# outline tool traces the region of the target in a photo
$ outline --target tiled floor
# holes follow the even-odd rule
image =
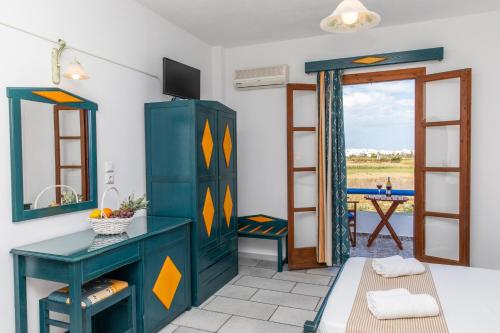
[[[232,333],[301,333],[304,321],[313,319],[337,272],[338,268],[327,268],[289,272],[285,264],[285,271],[280,273],[276,272],[276,262],[244,258],[240,258],[239,275],[198,308],[194,308],[178,317],[175,321],[159,333],[200,333],[209,332]],[[404,250],[400,251],[391,238],[381,237],[377,238],[372,247],[366,247],[368,235],[358,233],[357,246],[351,249],[351,256],[381,257],[399,254],[405,257],[411,257],[413,253],[413,242],[411,238],[403,239]]]
[[[199,307],[185,313],[159,333],[197,333],[210,332],[233,333],[297,333],[302,332],[303,323],[307,320],[312,320],[315,316],[322,299],[328,291],[328,287],[338,270],[337,268],[328,268],[312,270],[276,272],[276,262],[244,258],[239,258],[240,274],[203,304]]]

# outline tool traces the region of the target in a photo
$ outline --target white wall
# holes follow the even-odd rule
[[[341,35],[331,35],[226,49],[224,53],[225,64],[225,103],[238,111],[238,165],[239,215],[260,212],[286,218],[286,127],[285,88],[248,91],[236,91],[232,85],[234,70],[247,67],[272,65],[286,63],[290,65],[290,81],[315,83],[315,76],[304,74],[304,62],[377,53],[445,46],[445,61],[425,64],[429,73],[471,67],[473,71],[472,135],[471,239],[471,259],[474,266],[500,268],[500,221],[498,209],[493,199],[498,195],[498,168],[500,157],[495,148],[500,136],[498,129],[500,118],[498,98],[498,81],[500,69],[496,62],[500,49],[498,34],[500,30],[500,11],[486,14],[376,29],[364,33]],[[245,239],[240,242],[241,250],[275,255],[275,243]],[[406,67],[418,67],[424,64],[413,64]],[[375,70],[391,69],[389,67],[380,67]]]
[[[29,1],[12,1],[0,0],[0,22],[8,23],[53,39],[62,38],[73,46],[155,74],[161,77],[161,60],[164,55],[202,69],[202,98],[211,98],[211,47],[171,24],[131,0]],[[0,25],[0,41],[2,48],[0,55],[0,183],[3,198],[0,202],[0,265],[2,272],[0,279],[0,332],[14,332],[14,310],[12,260],[9,250],[13,247],[66,234],[88,228],[86,220],[88,212],[83,212],[13,224],[11,216],[9,126],[8,103],[5,92],[6,87],[40,87],[51,86],[50,52],[55,45]],[[102,172],[105,161],[114,161],[116,168],[116,184],[124,195],[133,192],[142,195],[145,191],[145,168],[143,102],[163,100],[160,81],[122,67],[70,50],[63,55],[63,67],[76,55],[91,77],[89,81],[73,82],[63,79],[61,87],[98,103],[99,109],[97,114],[98,166]],[[29,311],[29,332],[38,332],[38,315],[37,300],[52,291],[57,285],[30,279],[28,283]],[[99,186],[101,192],[104,186],[103,173],[99,171]]]

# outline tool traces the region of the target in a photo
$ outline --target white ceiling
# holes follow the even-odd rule
[[[233,46],[313,36],[324,34],[319,27],[320,20],[331,13],[340,0],[136,0],[170,21],[204,41],[212,45]],[[378,12],[382,17],[382,22],[380,26],[388,26],[442,18],[460,16],[496,10],[500,10],[500,0],[362,0],[368,9]]]

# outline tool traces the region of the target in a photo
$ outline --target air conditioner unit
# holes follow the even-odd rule
[[[277,66],[249,69],[236,70],[235,75],[234,84],[237,89],[247,89],[268,88],[285,86],[288,82],[289,74],[289,65],[279,65]]]

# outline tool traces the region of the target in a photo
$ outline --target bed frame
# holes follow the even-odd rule
[[[306,321],[304,325],[304,333],[313,333],[317,332],[321,319],[327,304],[329,298],[343,270],[344,266],[345,265],[342,265],[339,270],[326,296],[323,301],[317,314],[313,321]]]

